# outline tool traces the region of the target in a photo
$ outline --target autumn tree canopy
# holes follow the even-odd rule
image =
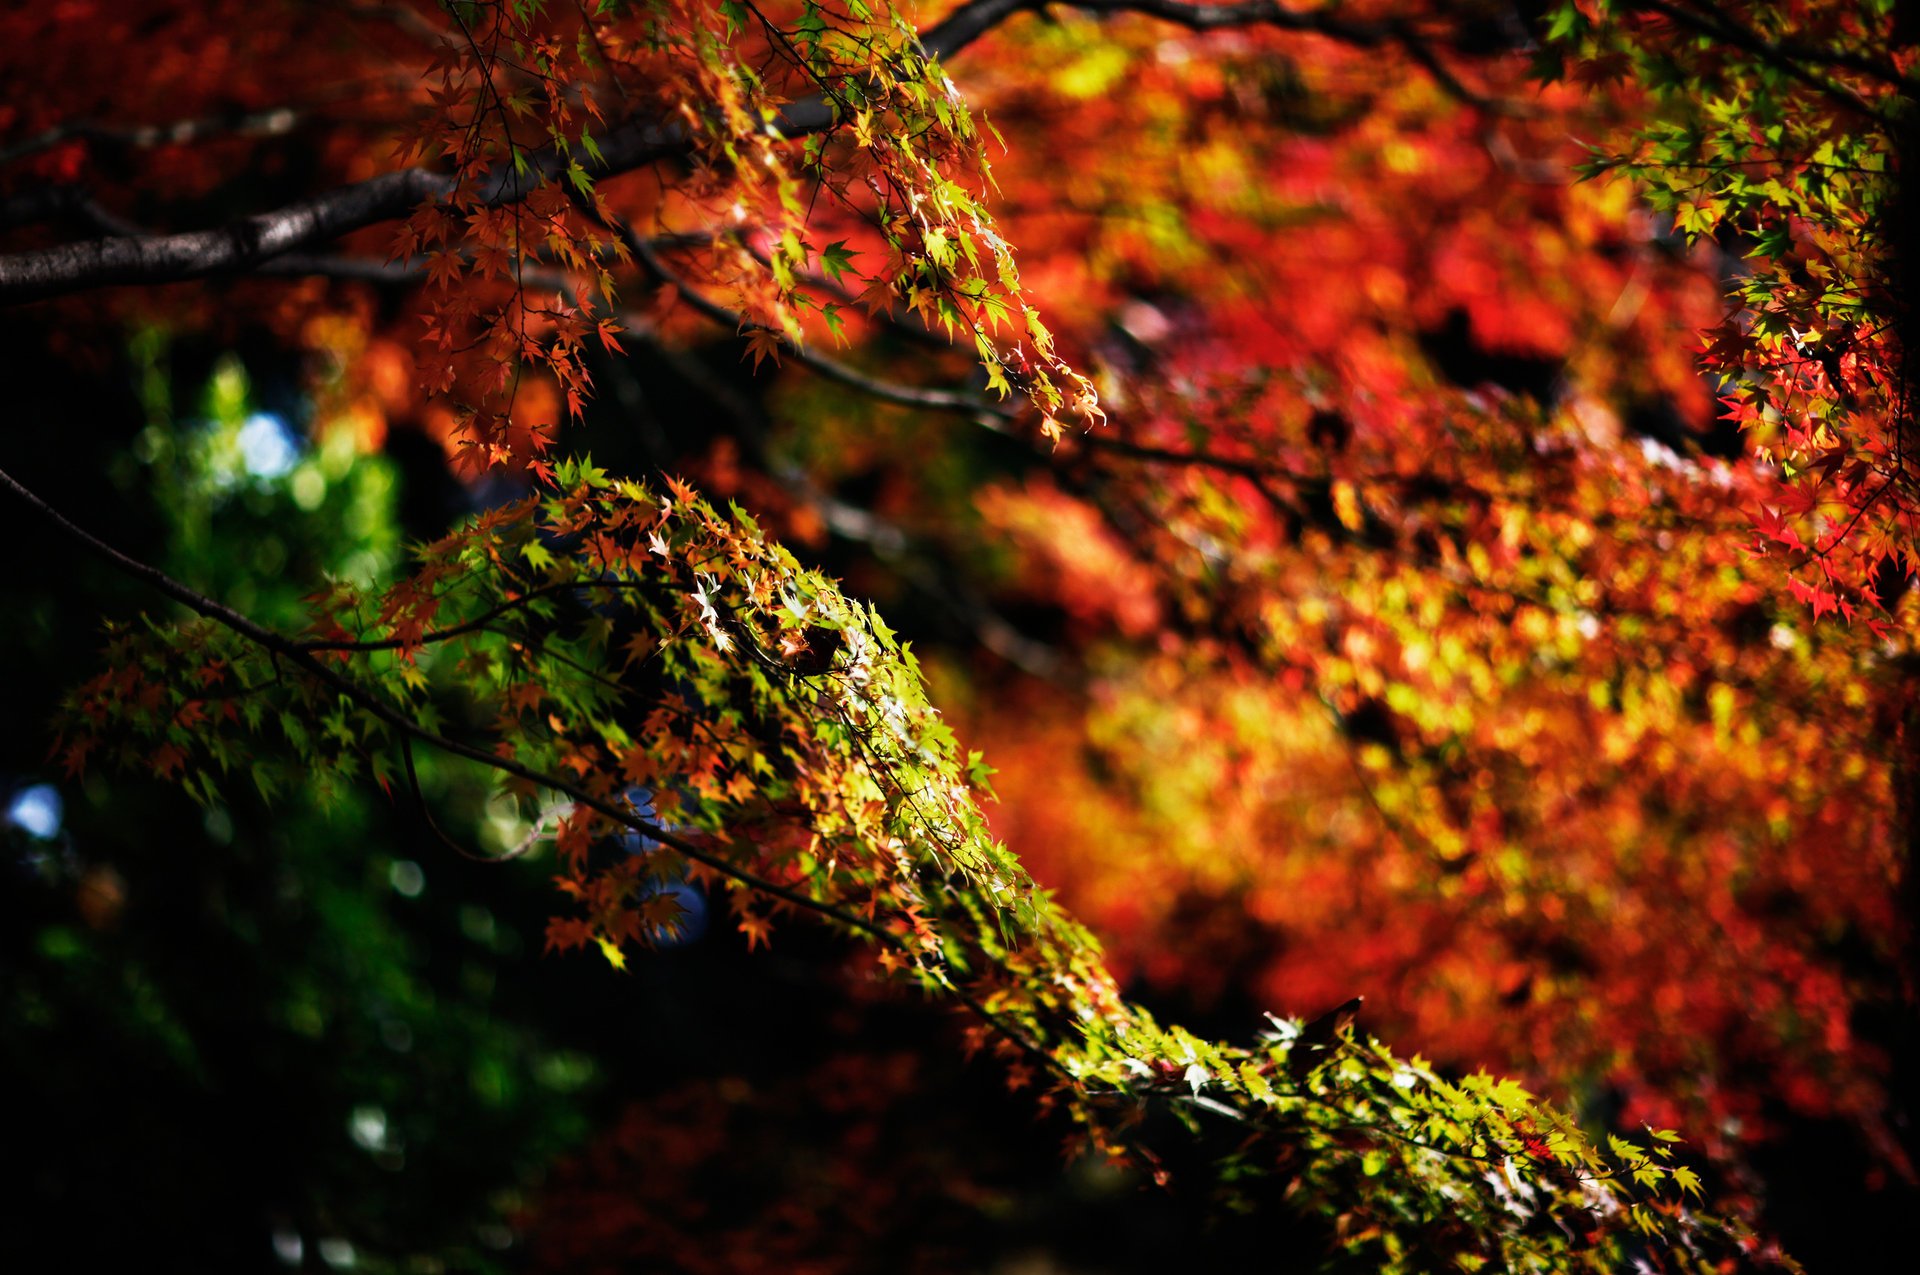
[[[1858,1236],[1894,1228],[1916,1181],[1913,922],[1920,496],[1911,460],[1902,166],[1913,125],[1912,15],[1889,0],[1369,0],[1340,4],[1158,0],[442,0],[382,4],[74,2],[0,14],[0,313],[20,410],[0,475],[20,551],[62,564],[20,582],[18,658],[62,675],[16,692],[9,824],[37,902],[23,906],[20,1070],[86,1051],[80,971],[167,952],[166,872],[114,849],[116,819],[163,787],[191,797],[210,860],[272,858],[283,898],[311,892],[325,961],[244,930],[302,1058],[336,1046],[362,983],[393,1055],[392,1096],[351,1105],[351,1140],[387,1172],[406,1163],[387,1111],[445,1052],[485,1054],[499,1132],[461,1198],[541,1180],[474,1234],[533,1267],[864,1270],[957,1264],[980,1200],[1046,1200],[1059,1174],[934,1153],[978,1138],[915,1060],[960,1044],[995,1076],[998,1121],[1039,1122],[1075,1162],[1192,1200],[1282,1269],[1615,1271],[1789,1268],[1850,1253],[1812,1215],[1850,1208]],[[775,1081],[722,1080],[755,1038],[718,1029],[705,1080],[631,1072],[617,1119],[579,1114],[568,1051],[431,988],[431,946],[334,876],[363,852],[376,889],[417,899],[425,873],[465,881],[459,931],[497,964],[518,959],[487,906],[518,915],[551,977],[669,1016],[671,963],[726,942],[728,988],[800,955],[838,1009],[765,1045],[809,1060]],[[289,1263],[471,1262],[343,1188],[250,1204]],[[190,1074],[216,1056],[183,975],[131,1000]],[[803,1123],[826,1141],[821,1172],[747,1175]],[[32,813],[64,792],[79,841]],[[916,996],[946,1017],[902,1029]]]

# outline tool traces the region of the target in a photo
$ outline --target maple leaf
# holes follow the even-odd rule
[[[152,771],[155,775],[163,779],[169,778],[183,769],[186,761],[186,755],[183,750],[171,743],[165,743],[155,749],[149,760]]]
[[[747,936],[749,952],[758,947],[770,947],[771,923],[768,918],[752,912],[742,912],[738,919],[738,930]]]
[[[757,371],[763,362],[770,358],[777,367],[785,345],[779,334],[768,328],[758,327],[747,332],[747,347],[744,356],[751,358],[753,366]]]
[[[620,947],[603,936],[596,936],[595,941],[599,949],[609,964],[617,971],[624,971],[628,963],[625,954]]]

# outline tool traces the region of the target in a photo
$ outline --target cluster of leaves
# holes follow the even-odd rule
[[[1831,611],[1877,623],[1900,591],[1889,585],[1920,570],[1913,478],[1905,433],[1912,403],[1900,339],[1907,303],[1898,293],[1893,235],[1899,140],[1912,115],[1909,79],[1913,55],[1896,34],[1892,0],[1847,1],[1790,7],[1762,4],[1560,6],[1551,22],[1585,80],[1628,82],[1647,99],[1647,119],[1619,149],[1604,146],[1586,171],[1625,173],[1686,240],[1717,245],[1736,305],[1707,334],[1702,361],[1718,378],[1726,415],[1788,479],[1779,493],[1753,510],[1759,549],[1785,553],[1801,568],[1789,586],[1818,615]]]
[[[592,385],[583,360],[583,341],[596,337],[611,348],[618,328],[611,319],[592,319],[596,303],[614,295],[610,264],[631,262],[628,247],[604,229],[608,210],[595,201],[587,166],[603,159],[592,129],[607,122],[595,95],[592,26],[569,31],[548,21],[544,4],[456,4],[447,7],[455,35],[443,42],[423,76],[432,86],[417,135],[401,146],[401,160],[430,156],[453,164],[446,191],[417,207],[393,240],[392,259],[422,264],[431,298],[417,368],[424,386],[456,403],[458,441],[478,470],[505,463],[513,454],[544,451],[558,423],[536,410],[516,412],[520,375],[529,365],[548,378],[575,416]],[[557,265],[567,286],[539,288],[526,274]]]
[[[560,416],[577,420],[592,386],[584,358],[589,341],[617,350],[614,271],[640,257],[664,293],[738,326],[755,364],[821,336],[844,339],[843,303],[818,294],[850,290],[871,312],[901,304],[932,326],[972,342],[991,388],[1004,396],[1017,388],[1059,433],[1054,414],[1101,419],[1093,387],[1056,354],[1053,337],[1023,293],[1011,246],[996,230],[983,199],[992,177],[979,124],[914,27],[888,3],[767,5],[669,0],[585,7],[496,1],[449,5],[456,32],[434,56],[421,126],[401,156],[439,156],[454,166],[441,191],[413,212],[392,245],[393,258],[422,265],[428,281],[423,386],[453,404],[455,442],[472,470],[527,464],[539,475]],[[672,156],[692,168],[689,178],[642,213],[672,244],[703,249],[702,276],[734,294],[731,310],[709,301],[607,204],[595,181],[610,165],[608,146],[623,170],[637,158]],[[819,247],[810,241],[822,195],[849,221],[848,236]],[[528,373],[545,383],[525,404],[519,394]],[[610,126],[602,103],[615,101],[621,109]]]

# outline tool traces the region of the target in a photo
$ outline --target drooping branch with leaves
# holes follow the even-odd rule
[[[1751,1241],[1686,1205],[1700,1178],[1672,1155],[1673,1130],[1592,1144],[1574,1121],[1512,1082],[1480,1074],[1452,1081],[1339,1023],[1313,1028],[1280,1018],[1261,1044],[1226,1046],[1162,1025],[1120,996],[1094,939],[1053,903],[987,830],[978,802],[989,772],[927,704],[917,665],[878,616],[765,540],[742,513],[721,514],[678,483],[659,495],[584,465],[561,464],[552,495],[507,506],[424,551],[416,573],[379,599],[337,588],[317,602],[313,637],[275,635],[172,581],[157,581],[200,618],[116,637],[107,671],[77,691],[60,748],[75,768],[99,748],[214,800],[228,784],[249,783],[271,797],[300,769],[320,784],[412,782],[415,748],[434,748],[496,771],[502,788],[551,829],[562,889],[576,909],[549,926],[550,948],[597,945],[616,966],[675,929],[681,905],[664,887],[691,874],[726,890],[743,933],[763,942],[775,914],[813,916],[868,944],[880,967],[972,1012],[976,1035],[1068,1109],[1093,1145],[1115,1156],[1154,1153],[1127,1136],[1148,1105],[1169,1104],[1193,1122],[1232,1121],[1241,1171],[1296,1181],[1311,1210],[1336,1216],[1348,1248],[1388,1269],[1425,1269],[1434,1261],[1494,1262],[1513,1270],[1608,1269],[1640,1243],[1737,1254]],[[487,732],[480,740],[450,735],[435,706],[437,689]]]

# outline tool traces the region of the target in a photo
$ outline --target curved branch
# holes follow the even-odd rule
[[[769,326],[755,322],[709,298],[688,283],[662,261],[651,242],[635,233],[628,222],[621,220],[608,223],[646,269],[673,289],[686,304],[711,321],[739,333],[759,331],[773,334],[785,354],[826,379],[848,387],[879,400],[902,406],[959,414],[970,417],[1013,415],[1001,406],[970,392],[902,385],[874,378],[847,364],[817,352]]]

